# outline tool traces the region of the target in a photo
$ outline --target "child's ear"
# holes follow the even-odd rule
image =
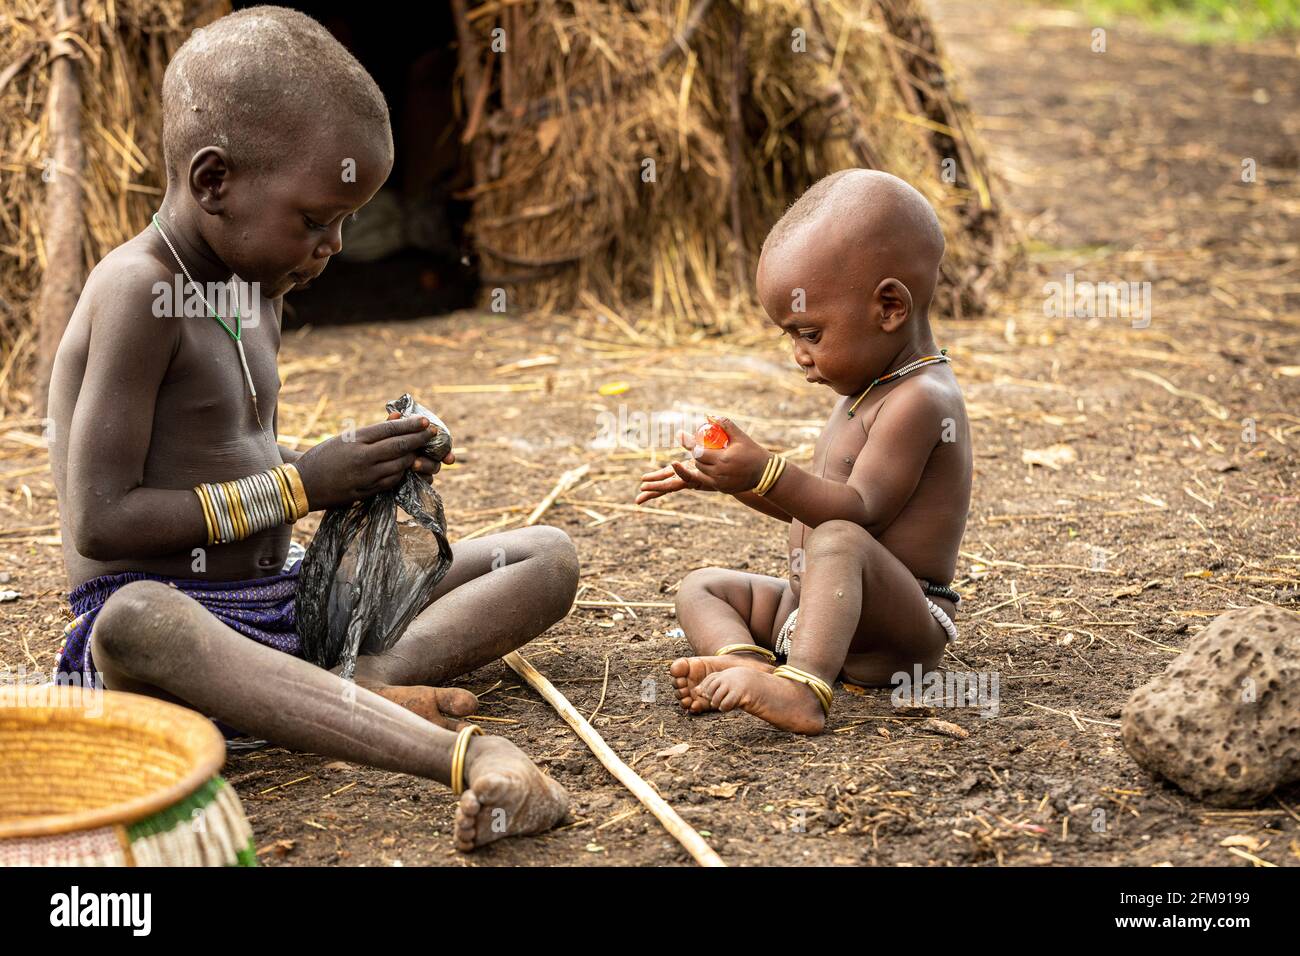
[[[228,155],[222,147],[210,146],[202,148],[191,160],[189,175],[189,186],[195,200],[209,215],[220,215],[224,210],[228,187],[229,167]]]
[[[909,318],[913,307],[913,301],[909,289],[900,280],[893,278],[885,278],[877,287],[873,296],[881,330],[890,334],[904,325]]]

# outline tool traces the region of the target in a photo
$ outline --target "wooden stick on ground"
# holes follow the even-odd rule
[[[589,747],[600,762],[617,779],[655,816],[664,827],[691,855],[702,866],[721,867],[726,865],[698,833],[677,814],[668,803],[623,761],[619,758],[592,726],[554,686],[525,659],[515,651],[504,656],[503,660],[551,705]]]
[[[532,511],[524,523],[525,527],[533,526],[554,503],[559,496],[570,489],[590,471],[591,463],[589,462],[563,473],[553,488]]]

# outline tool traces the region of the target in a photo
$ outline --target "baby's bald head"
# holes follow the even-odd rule
[[[882,277],[895,277],[909,288],[917,312],[924,315],[931,302],[945,243],[940,222],[932,206],[920,192],[900,178],[877,170],[849,169],[830,174],[805,192],[770,231],[764,243],[760,263],[780,252],[815,249],[835,263],[835,271],[856,274],[863,270],[870,271],[868,295]]]
[[[315,19],[284,7],[258,6],[237,11],[193,33],[168,64],[163,83],[163,140],[169,184],[185,178],[191,158],[206,145],[225,148],[233,165],[249,172],[271,171],[284,159],[292,159],[313,141],[312,133],[331,123],[345,123],[359,130],[383,155],[392,156],[392,139],[386,102],[376,83],[356,59]]]

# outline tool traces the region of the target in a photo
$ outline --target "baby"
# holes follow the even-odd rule
[[[886,686],[896,671],[934,670],[956,632],[952,620],[959,597],[951,588],[971,493],[972,457],[967,411],[947,357],[934,343],[928,315],[945,246],[939,221],[925,197],[904,181],[882,172],[854,169],[830,175],[809,189],[774,227],[764,243],[757,274],[758,295],[769,318],[791,341],[795,360],[810,382],[826,386],[840,397],[816,445],[812,466],[806,470],[768,452],[727,419],[718,420],[730,438],[724,449],[706,449],[682,434],[694,462],[678,462],[643,476],[637,503],[683,489],[728,493],[760,513],[789,523],[790,580],[711,567],[689,573],[681,583],[675,608],[695,657],[676,659],[669,668],[681,703],[690,712],[741,709],[783,729],[806,734],[822,732],[832,703],[832,684],[838,677],[860,685]]]
[[[578,569],[573,543],[556,528],[531,528],[454,545],[453,565],[421,612],[389,652],[357,659],[355,684],[302,659],[294,609],[302,549],[290,550],[291,524],[311,511],[345,506],[395,486],[410,469],[428,478],[436,463],[419,453],[436,433],[427,418],[393,415],[300,453],[277,443],[278,352],[283,294],[316,278],[342,247],[342,224],[376,193],[393,168],[393,145],[384,96],[362,66],[315,20],[288,9],[262,6],[241,10],[194,33],[168,65],[162,90],[167,190],[152,224],[106,256],[92,271],[57,352],[48,402],[55,435],[51,450],[73,613],[59,661],[60,677],[184,702],[224,724],[290,748],[440,780],[460,795],[454,838],[458,850],[550,827],[565,814],[566,793],[511,743],[459,723],[478,703],[469,691],[437,686],[520,647],[566,614],[575,593]]]

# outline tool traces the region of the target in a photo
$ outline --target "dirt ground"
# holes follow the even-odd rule
[[[1212,811],[1146,774],[1125,755],[1117,724],[1127,693],[1159,672],[1215,614],[1261,603],[1300,606],[1297,469],[1300,314],[1300,71],[1292,46],[1195,48],[1108,24],[1106,53],[1091,52],[1091,24],[1072,14],[1005,1],[942,0],[935,10],[1028,250],[1007,294],[981,319],[935,323],[971,406],[976,451],[974,502],[955,585],[964,595],[948,669],[999,674],[1001,703],[995,718],[965,707],[896,712],[887,691],[838,688],[829,732],[815,739],[780,733],[741,713],[688,718],[677,708],[665,668],[684,651],[669,605],[684,573],[709,564],[783,574],[784,529],[725,499],[679,495],[638,513],[629,506],[650,449],[595,447],[612,415],[724,412],[764,443],[807,457],[833,396],[803,382],[774,331],[737,341],[652,350],[631,344],[615,329],[478,314],[289,332],[283,345],[281,431],[308,446],[352,419],[382,418],[382,402],[408,390],[449,419],[465,462],[438,479],[456,537],[516,526],[568,468],[592,462],[587,481],[561,498],[545,518],[574,537],[583,562],[581,602],[635,602],[633,608],[581,605],[526,652],[617,749],[731,864],[1300,865],[1300,786],[1250,811]],[[572,817],[560,830],[462,856],[450,849],[451,794],[434,783],[274,749],[232,756],[225,772],[241,794],[265,865],[673,865],[691,861],[542,701],[499,662],[461,682],[481,696],[485,727],[517,742],[571,792]],[[51,667],[67,605],[51,483],[34,424],[1,420],[0,570],[22,597],[0,609],[0,664]],[[1151,320],[1046,318],[1043,286],[1069,272],[1079,281],[1151,282]],[[969,734],[947,737],[924,723],[933,714]],[[1256,181],[1242,182],[1244,159],[1255,160]],[[598,387],[618,381],[628,390],[605,398]]]

